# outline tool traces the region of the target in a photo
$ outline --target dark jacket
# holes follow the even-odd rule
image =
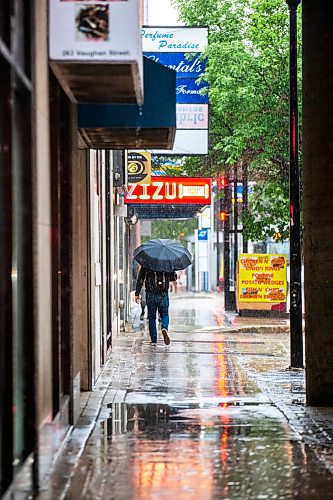
[[[146,292],[152,292],[159,293],[168,292],[169,286],[170,281],[177,281],[177,274],[174,272],[158,272],[152,271],[146,268],[142,267],[140,270],[137,280],[135,292],[135,296],[139,296],[143,283],[145,283]]]

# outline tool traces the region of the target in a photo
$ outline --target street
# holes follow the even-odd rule
[[[303,371],[288,371],[288,320],[239,319],[234,313],[226,317],[221,306],[222,296],[217,294],[171,294],[170,346],[166,347],[159,338],[157,347],[151,346],[148,337],[146,321],[139,321],[140,308],[134,308],[132,328],[118,339],[114,350],[99,380],[95,391],[83,397],[83,413],[58,462],[51,479],[52,489],[48,488],[38,498],[103,499],[168,499],[172,497],[210,499],[219,498],[242,499],[333,498],[333,476],[330,472],[332,439],[332,416],[329,411],[309,410],[304,406],[304,384]]]

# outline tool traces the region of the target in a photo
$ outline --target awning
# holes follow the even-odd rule
[[[71,101],[79,103],[94,102],[99,103],[103,102],[126,103],[133,103],[142,102],[143,96],[141,75],[139,66],[135,63],[109,64],[104,64],[56,62],[51,61],[50,64],[55,75],[67,94]]]
[[[131,104],[79,104],[78,109],[78,128],[88,148],[103,149],[144,149],[155,148],[172,149],[174,141],[176,126],[176,99],[175,90],[176,72],[150,60],[144,57],[144,104],[140,106]]]
[[[139,204],[134,204],[130,205],[135,209],[135,212],[140,220],[160,220],[164,219],[185,220],[192,219],[201,212],[208,205],[171,205],[151,204],[147,205]]]

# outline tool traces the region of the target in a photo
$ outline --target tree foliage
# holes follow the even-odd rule
[[[157,220],[152,222],[152,233],[151,238],[168,238],[178,240],[181,242],[186,239],[186,236],[193,234],[195,229],[197,226],[197,219],[185,220],[166,220]]]
[[[254,202],[243,220],[248,233],[262,240],[271,233],[273,226],[284,226],[283,237],[287,236],[286,230],[288,222],[288,127],[289,109],[288,102],[289,84],[288,77],[289,23],[288,8],[285,2],[280,0],[173,0],[179,10],[181,19],[189,26],[200,26],[205,25],[209,27],[209,44],[205,54],[208,59],[204,78],[209,84],[210,114],[210,154],[205,158],[189,158],[185,164],[186,171],[191,174],[215,176],[226,172],[230,166],[248,164],[250,180],[256,180]]]
[[[281,184],[268,181],[257,184],[254,188],[253,193],[249,195],[249,209],[243,215],[244,234],[247,239],[253,241],[263,241],[268,236],[272,237],[276,240],[283,240],[287,239],[289,234],[288,215],[288,211],[289,205],[286,190]],[[274,214],[274,220],[272,220],[272,214]]]

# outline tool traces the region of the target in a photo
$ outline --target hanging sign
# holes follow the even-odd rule
[[[140,3],[135,0],[105,0],[101,1],[61,0],[49,0],[49,55],[51,60],[60,61],[90,61],[119,62],[138,61],[142,54],[140,34]]]
[[[153,60],[176,71],[176,92],[177,114],[177,125],[174,146],[172,151],[158,150],[152,152],[157,154],[176,155],[199,155],[208,153],[208,83],[199,80],[205,72],[206,60],[202,57],[208,43],[208,29],[204,27],[188,27],[184,26],[172,27],[165,26],[161,27],[142,27],[142,43],[144,56]]]
[[[138,151],[128,151],[127,158],[128,183],[133,184],[150,184],[151,180],[151,153],[144,151],[136,152]]]
[[[125,203],[144,204],[184,204],[188,205],[193,204],[210,205],[211,201],[211,178],[168,177],[163,177],[151,176],[151,184],[128,184],[128,191],[125,197]]]

